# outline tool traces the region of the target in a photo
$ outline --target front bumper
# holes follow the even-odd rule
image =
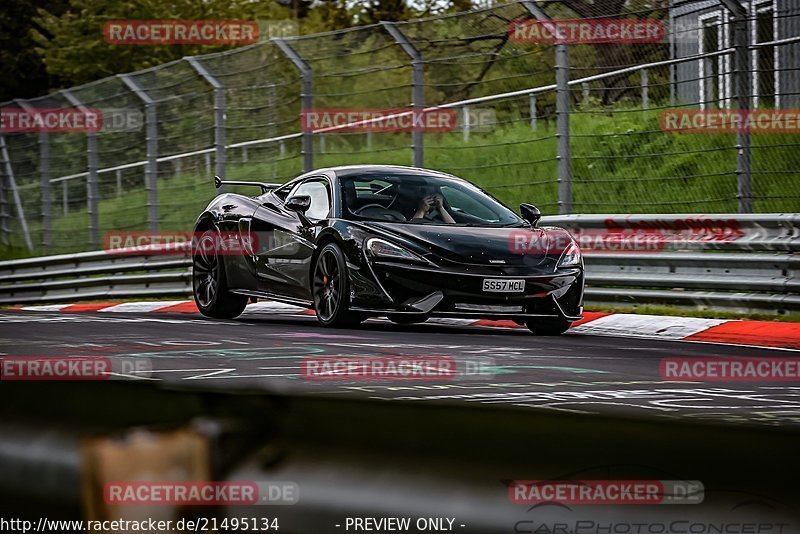
[[[523,275],[516,267],[466,266],[462,269],[435,267],[384,261],[375,261],[367,265],[368,274],[373,287],[363,292],[355,291],[351,306],[355,310],[377,313],[409,314],[459,318],[509,318],[519,320],[537,317],[557,317],[575,321],[582,317],[584,277],[582,268],[560,269],[554,273],[531,275],[529,268]],[[526,282],[523,293],[494,293],[482,291],[484,278],[499,279],[521,279]]]

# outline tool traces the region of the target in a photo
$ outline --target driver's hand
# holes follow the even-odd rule
[[[435,204],[435,200],[433,196],[428,196],[421,199],[418,207],[417,212],[427,213],[433,208]]]

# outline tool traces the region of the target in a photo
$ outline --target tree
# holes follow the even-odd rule
[[[45,93],[53,82],[58,80],[49,76],[44,64],[34,49],[34,43],[31,32],[33,20],[37,13],[37,8],[43,8],[58,15],[66,9],[66,0],[3,0],[0,12],[0,101],[6,101],[15,98],[27,98]]]
[[[41,57],[49,75],[63,87],[85,83],[104,77],[151,67],[189,55],[203,54],[231,48],[236,45],[113,45],[104,41],[103,30],[105,22],[112,20],[278,20],[290,17],[290,8],[274,2],[254,3],[247,0],[207,0],[203,2],[192,0],[173,0],[168,3],[157,0],[141,0],[122,2],[115,0],[72,0],[63,14],[42,7],[33,21],[40,29],[34,28],[32,34],[37,44],[36,52]]]

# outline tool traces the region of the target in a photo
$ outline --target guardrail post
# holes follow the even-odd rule
[[[51,209],[52,201],[52,191],[50,181],[50,176],[49,133],[42,130],[39,134],[40,163],[39,167],[40,173],[40,182],[42,233],[41,242],[44,251],[49,253],[52,243],[52,213]],[[18,99],[14,101],[23,109],[29,113],[36,113],[36,108],[24,100]]]
[[[97,133],[92,131],[86,133],[87,145],[87,209],[89,217],[89,240],[90,246],[94,248],[99,246],[99,207],[98,176]],[[69,103],[85,113],[93,113],[89,109],[72,94],[70,90],[62,90],[61,94],[66,98]]]
[[[424,62],[421,54],[413,44],[399,29],[395,23],[382,21],[381,24],[395,41],[411,59],[412,73],[412,107],[415,118],[424,112]],[[413,167],[424,167],[424,131],[419,128],[412,128]]]
[[[569,72],[569,61],[567,43],[557,42],[555,67],[556,71],[556,108],[557,144],[559,212],[563,214],[572,213],[572,176],[570,134],[570,103]],[[553,19],[537,4],[529,0],[523,0],[522,5],[539,21],[550,21]]]
[[[227,159],[226,150],[226,110],[225,89],[221,82],[213,75],[208,70],[196,57],[185,57],[187,61],[204,80],[209,83],[213,89],[214,95],[214,108],[215,114],[214,118],[215,138],[215,157],[216,163],[215,172],[221,179],[226,180],[226,174]],[[246,157],[246,147],[245,150],[245,159]]]
[[[24,211],[18,189],[16,185],[10,158],[4,136],[0,135],[0,156],[2,156],[6,178],[6,182],[13,198],[17,213],[23,233],[26,247],[32,253],[33,247]]]
[[[293,64],[297,68],[301,75],[301,108],[303,112],[310,112],[313,107],[313,71],[309,64],[283,39],[273,39],[273,41],[283,53]],[[313,132],[304,130],[302,140],[303,170],[307,172],[313,170]]]
[[[158,232],[158,146],[158,132],[156,103],[127,73],[118,75],[123,82],[144,104],[146,115],[146,153],[147,161],[145,173],[145,185],[148,195],[147,203],[149,228],[151,232]]]
[[[750,36],[748,14],[746,9],[739,0],[721,0],[722,4],[731,12],[734,35],[734,59],[733,63],[734,95],[737,110],[748,114],[751,107],[751,103],[750,46]],[[742,129],[737,134],[737,187],[738,209],[739,213],[753,213],[752,197],[751,148],[751,140],[749,132]]]

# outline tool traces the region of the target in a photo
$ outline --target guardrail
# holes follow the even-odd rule
[[[800,213],[756,215],[724,214],[696,215],[687,214],[607,215],[570,215],[543,217],[543,223],[566,227],[581,242],[586,266],[586,299],[588,303],[634,305],[650,303],[745,312],[754,311],[781,313],[800,310],[800,220]]]
[[[167,255],[155,246],[133,255],[99,251],[42,257],[0,262],[0,304],[15,304],[45,302],[57,302],[112,298],[183,296],[191,294],[191,262],[188,254]]]
[[[663,304],[701,308],[718,308],[736,311],[759,311],[781,313],[800,310],[800,214],[742,215],[577,215],[542,217],[542,225],[558,225],[568,228],[582,244],[587,272],[586,301],[591,304]],[[161,249],[153,248],[134,255],[101,251],[0,262],[0,304],[58,302],[110,298],[185,296],[192,292],[189,254],[165,255]]]

